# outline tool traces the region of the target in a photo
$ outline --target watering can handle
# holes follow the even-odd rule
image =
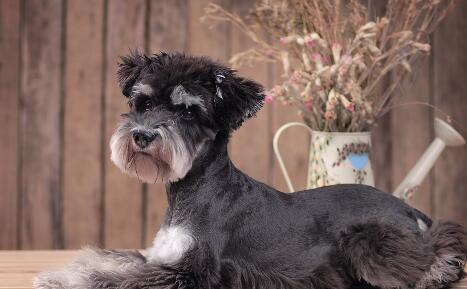
[[[311,128],[304,124],[299,122],[290,122],[280,127],[275,134],[273,140],[273,149],[284,177],[287,185],[290,192],[294,192],[295,191],[292,184],[284,163],[281,155],[279,149],[278,145],[279,139],[282,133],[287,129],[294,126],[300,126],[306,128],[310,133],[311,135],[312,131]]]

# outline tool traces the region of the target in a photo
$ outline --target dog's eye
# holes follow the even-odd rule
[[[149,100],[147,100],[143,105],[143,110],[146,111],[151,111],[153,108],[153,103]]]
[[[129,100],[127,103],[129,108],[132,109],[134,105],[132,100]]]
[[[184,110],[183,113],[183,118],[188,120],[193,118],[194,115],[193,114],[192,110],[189,108],[188,108]]]

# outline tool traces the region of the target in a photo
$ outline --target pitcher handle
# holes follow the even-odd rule
[[[284,177],[287,185],[290,192],[294,192],[295,191],[292,184],[284,163],[281,155],[279,149],[278,145],[279,139],[282,133],[287,129],[294,126],[300,126],[306,128],[310,133],[311,134],[312,133],[312,129],[306,125],[302,123],[298,122],[291,122],[286,124],[285,124],[278,129],[274,136],[273,141],[273,149]]]

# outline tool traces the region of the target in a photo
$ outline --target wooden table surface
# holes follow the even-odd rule
[[[0,288],[17,289],[28,289],[32,288],[32,279],[41,271],[49,269],[58,269],[71,260],[77,253],[77,251],[0,251]]]
[[[0,289],[32,289],[32,280],[40,271],[52,269],[57,269],[62,267],[72,259],[77,253],[77,251],[0,251]],[[454,288],[467,288],[467,279],[464,280],[454,286]]]

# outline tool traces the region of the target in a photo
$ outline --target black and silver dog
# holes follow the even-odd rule
[[[238,76],[230,69],[204,58],[162,53],[149,57],[135,53],[123,58],[119,72],[119,81],[124,95],[128,98],[129,112],[123,115],[124,120],[111,139],[111,160],[123,171],[149,183],[162,181],[166,183],[169,206],[163,225],[145,257],[134,251],[119,251],[87,249],[62,271],[42,273],[35,281],[35,288],[95,288],[228,289],[345,288],[442,288],[460,279],[467,258],[466,233],[461,226],[447,222],[433,222],[425,215],[392,196],[370,187],[359,185],[341,185],[287,194],[278,191],[245,175],[232,164],[227,153],[227,144],[231,133],[261,108],[263,101],[262,87],[256,83]]]

